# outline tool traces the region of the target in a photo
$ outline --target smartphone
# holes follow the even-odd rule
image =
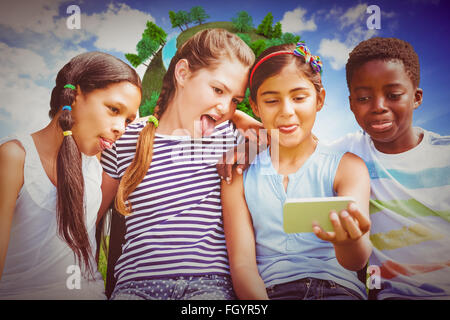
[[[331,222],[329,218],[330,211],[334,210],[338,213],[347,207],[349,203],[356,201],[351,197],[346,197],[331,197],[313,198],[291,199],[287,199],[283,207],[283,228],[286,233],[304,233],[313,232],[313,224],[318,224],[324,231],[329,232],[334,230]]]

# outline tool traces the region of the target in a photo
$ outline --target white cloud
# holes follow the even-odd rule
[[[47,65],[42,57],[34,52],[26,49],[18,48],[12,48],[0,41],[0,68],[2,76],[1,78],[11,81],[13,77],[20,76],[25,76],[33,80],[41,80],[47,78],[50,74],[47,68]]]
[[[146,27],[146,22],[149,21],[155,22],[155,20],[151,15],[132,8],[125,4],[114,5],[116,4],[110,4],[105,12],[88,16],[82,15],[82,29],[85,28],[90,33],[94,34],[98,38],[93,45],[102,50],[112,50],[122,52],[135,52],[136,45]]]
[[[81,15],[80,19],[81,23],[81,29],[68,29],[66,23],[70,15],[59,17],[59,9],[64,0],[36,0],[30,1],[16,0],[14,1],[4,1],[0,2],[0,25],[10,28],[15,32],[19,34],[32,33],[49,38],[55,37],[61,41],[68,41],[76,45],[91,38],[95,39],[94,45],[100,50],[108,50],[122,52],[135,52],[135,48],[146,26],[147,21],[155,22],[155,19],[149,14],[132,8],[126,4],[120,3],[110,3],[104,12],[89,14],[84,13],[82,4],[80,5]]]
[[[65,0],[35,0],[31,1],[23,0],[14,0],[12,1],[0,1],[0,24],[10,27],[16,32],[21,33],[28,30],[39,33],[47,33],[54,29],[54,18],[58,16],[58,8]]]
[[[374,36],[379,32],[375,29],[368,29],[367,26],[366,21],[369,16],[366,11],[367,7],[367,4],[359,4],[345,10],[340,7],[333,7],[325,18],[329,20],[335,20],[338,26],[341,31],[332,39],[325,38],[320,41],[319,55],[329,59],[332,68],[336,70],[342,69],[345,65],[349,54],[354,47],[359,43]],[[396,16],[394,12],[382,12],[383,21],[386,19],[391,19]]]
[[[95,47],[101,51],[135,52],[135,48],[146,26],[146,21],[156,21],[150,14],[131,8],[125,4],[110,4],[103,12],[90,14],[83,13],[83,7],[81,3],[81,30],[71,30],[67,28],[66,23],[67,18],[63,13],[60,17],[58,12],[65,11],[61,6],[64,0],[37,0],[31,1],[15,0],[15,1],[0,1],[0,26],[7,31],[10,39],[14,39],[19,45],[9,45],[0,39],[0,104],[0,128],[14,128],[14,132],[31,132],[43,127],[49,122],[48,114],[51,91],[53,87],[57,72],[73,57],[88,50],[81,46],[82,41],[92,39]],[[145,74],[145,65],[136,70],[141,77]],[[9,134],[4,129],[0,134]]]
[[[50,95],[51,89],[36,84],[36,80],[44,80],[51,75],[43,58],[30,50],[10,47],[0,41],[0,64],[2,77],[0,77],[0,106],[1,112],[0,121],[12,122],[16,131],[22,131],[35,130],[43,126],[42,124],[48,122],[48,115]]]
[[[298,33],[305,31],[314,31],[318,28],[313,17],[308,20],[305,16],[308,10],[298,7],[292,11],[288,11],[284,13],[283,18],[281,21],[282,27],[283,32]]]
[[[339,18],[341,25],[341,29],[355,24],[360,24],[364,19],[365,21],[365,16],[366,10],[368,6],[367,4],[358,4],[357,6],[351,7]]]
[[[318,52],[321,57],[330,59],[330,63],[333,69],[338,70],[344,67],[347,61],[350,52],[352,48],[347,46],[343,43],[336,39],[322,39],[320,43]]]

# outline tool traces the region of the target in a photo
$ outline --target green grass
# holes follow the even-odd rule
[[[153,91],[160,92],[162,85],[162,81],[165,74],[166,70],[163,63],[162,54],[162,47],[154,58],[153,58],[148,67],[146,71],[142,80],[142,94],[143,92],[142,105],[148,98],[149,100]]]
[[[218,22],[214,22],[206,23],[192,27],[184,31],[178,36],[177,41],[177,49],[188,39],[196,33],[202,30],[210,28],[220,28],[225,29],[233,33],[237,32],[234,30],[232,22],[228,21],[220,21]],[[251,40],[254,41],[260,39],[266,39],[265,37],[260,35],[256,34],[256,28],[251,31],[246,33],[250,36]]]
[[[102,245],[100,245],[99,260],[98,265],[98,269],[102,276],[105,283],[106,284],[107,263],[107,256],[104,250]],[[108,251],[109,247],[109,236],[106,236],[105,242],[106,244],[106,251]]]

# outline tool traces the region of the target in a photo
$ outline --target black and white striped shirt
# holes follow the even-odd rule
[[[126,217],[126,228],[125,243],[122,249],[122,253],[115,267],[115,274],[118,284],[128,281],[161,278],[171,278],[176,276],[213,274],[229,275],[229,268],[223,227],[220,191],[220,180],[216,168],[216,164],[223,154],[238,143],[243,142],[243,138],[230,121],[218,125],[211,136],[195,139],[188,136],[155,135],[152,163],[144,179],[130,195],[128,200],[132,203],[132,214]],[[135,156],[137,139],[145,123],[131,124],[124,134],[115,144],[112,149],[105,150],[102,155],[102,164],[105,171],[114,178],[120,179]]]

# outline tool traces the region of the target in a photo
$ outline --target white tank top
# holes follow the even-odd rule
[[[26,152],[24,167],[24,182],[17,199],[11,227],[10,237],[5,264],[0,284],[0,299],[106,299],[104,292],[104,283],[94,261],[92,265],[95,266],[95,280],[86,280],[76,263],[73,251],[69,248],[65,241],[60,238],[57,231],[56,210],[56,188],[49,179],[42,165],[33,140],[30,135],[16,137],[11,137],[1,140],[0,144],[13,140],[19,140]],[[82,168],[85,185],[84,201],[85,206],[87,230],[94,257],[96,247],[95,234],[97,213],[101,203],[102,193],[101,194],[102,168],[96,156],[89,157],[82,154]]]

